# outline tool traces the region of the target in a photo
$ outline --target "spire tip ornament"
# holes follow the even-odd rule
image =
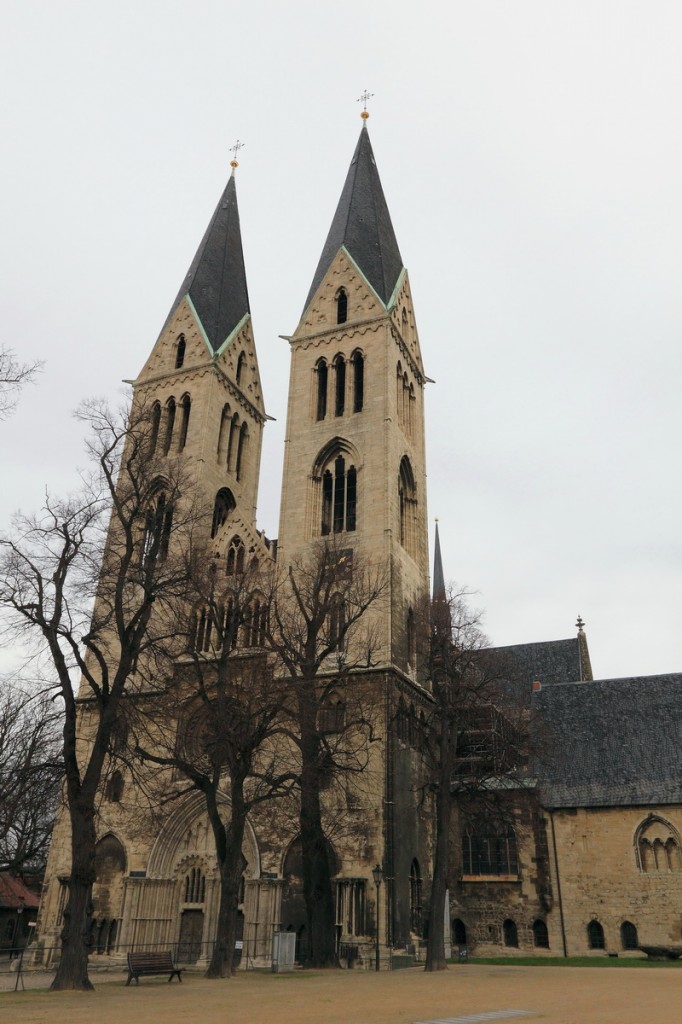
[[[356,101],[363,103],[363,109],[360,115],[364,122],[371,116],[367,110],[367,101],[375,95],[366,89]]]
[[[238,139],[229,150],[233,155],[230,165],[232,169],[232,174],[234,171],[239,165],[237,158],[238,153],[240,149],[244,147],[244,143],[243,143]]]

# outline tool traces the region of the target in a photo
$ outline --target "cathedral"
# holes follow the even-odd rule
[[[420,721],[429,702],[429,683],[417,641],[418,616],[429,598],[424,401],[425,374],[411,290],[380,179],[365,118],[341,194],[293,334],[278,540],[268,540],[255,521],[266,412],[251,316],[233,171],[165,323],[133,387],[151,413],[153,439],[161,458],[180,451],[193,468],[197,495],[212,510],[211,540],[228,575],[250,564],[290,566],[309,556],[321,538],[331,538],[350,566],[374,561],[386,567],[386,598],[368,610],[374,643],[372,659],[357,673],[381,699],[377,735],[365,773],[325,801],[325,823],[335,888],[337,943],[342,963],[368,967],[378,946],[383,967],[398,966],[422,958],[430,929],[445,927],[448,948],[484,953],[559,955],[629,951],[641,945],[682,946],[682,921],[674,897],[682,887],[682,815],[678,766],[680,674],[647,679],[594,681],[582,622],[575,638],[506,648],[531,716],[551,731],[554,756],[539,763],[506,796],[510,810],[503,823],[479,835],[455,816],[449,892],[442,921],[429,921],[426,911],[433,857],[431,803],[424,791]],[[184,962],[203,962],[215,931],[219,889],[212,836],[198,793],[178,801],[157,832],[140,828],[134,781],[118,768],[107,780],[100,800],[91,953],[115,964],[129,948],[173,948]],[[291,816],[261,810],[249,819],[243,850],[246,862],[240,906],[241,966],[269,965],[275,932],[304,930],[300,837]],[[37,944],[49,961],[60,933],[69,867],[69,824],[63,812],[55,825],[38,925]],[[254,624],[239,642],[257,647],[259,630]],[[443,569],[437,552],[433,583],[442,585]],[[206,622],[197,626],[196,644],[205,639]]]

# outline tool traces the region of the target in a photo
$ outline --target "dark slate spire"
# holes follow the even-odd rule
[[[246,314],[250,312],[242,245],[234,173],[234,169],[175,301],[171,314],[184,296],[189,295],[213,350],[217,351]]]
[[[305,304],[306,309],[337,252],[343,245],[384,303],[388,303],[403,267],[402,260],[384,195],[365,122],[362,128],[337,209]]]
[[[446,600],[447,596],[446,591],[444,577],[440,544],[439,537],[438,522],[436,519],[433,585],[432,600]]]

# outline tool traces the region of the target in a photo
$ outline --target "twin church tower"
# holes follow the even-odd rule
[[[430,837],[415,774],[419,773],[418,729],[394,728],[395,722],[417,717],[425,694],[417,652],[416,621],[429,592],[424,425],[424,372],[409,281],[396,239],[363,114],[363,125],[333,220],[290,344],[291,361],[279,534],[277,542],[268,541],[255,522],[265,410],[244,265],[234,169],[162,330],[135,384],[136,397],[151,409],[155,444],[162,455],[181,451],[192,467],[199,503],[212,507],[211,542],[235,572],[254,558],[286,568],[312,557],[325,538],[357,564],[379,565],[388,575],[387,597],[370,609],[375,646],[365,675],[376,681],[384,716],[370,771],[341,807],[328,807],[329,837],[335,868],[338,938],[371,959],[377,927],[383,948],[416,942],[422,933],[422,873],[429,875]],[[200,944],[213,938],[218,902],[217,874],[204,810],[194,797],[179,806],[159,835],[144,838],[131,824],[125,789],[101,803],[96,885],[93,892],[95,943],[103,954],[115,955],[132,943]],[[242,907],[244,944],[254,962],[269,962],[273,930],[302,930],[305,919],[300,880],[300,845],[294,828],[263,819],[250,822],[244,847],[247,865]],[[40,929],[47,946],[59,932],[68,846],[63,821],[56,826]],[[378,923],[371,868],[382,864],[384,879]]]

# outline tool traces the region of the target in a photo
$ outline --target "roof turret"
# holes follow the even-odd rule
[[[339,249],[345,248],[384,304],[388,304],[403,267],[402,260],[378,173],[365,120],[363,125],[331,227],[320,258],[305,305],[307,307]]]

